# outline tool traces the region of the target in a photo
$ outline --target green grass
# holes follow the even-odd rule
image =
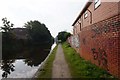
[[[57,49],[57,45],[53,50],[51,54],[47,60],[43,68],[38,76],[38,78],[51,78],[52,76],[52,69],[53,61],[55,58],[56,51]]]
[[[79,54],[77,53],[76,52],[73,48],[71,48],[69,44],[65,42],[65,43],[62,44],[62,45],[64,52],[66,60],[68,63],[70,69],[71,75],[73,78],[113,78],[113,76],[111,75],[106,71],[100,68],[93,64],[88,61],[84,60],[86,59],[81,58]]]

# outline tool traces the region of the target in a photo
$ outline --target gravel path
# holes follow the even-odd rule
[[[64,57],[63,49],[62,48],[61,44],[59,44],[58,47],[57,51],[54,62],[53,63],[52,74],[52,78],[71,78],[70,72],[68,66],[68,65]]]

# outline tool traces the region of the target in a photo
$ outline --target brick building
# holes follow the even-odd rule
[[[120,9],[120,0],[118,0],[115,2],[105,2],[105,0],[89,0],[91,1],[87,2],[85,6],[76,19],[72,25],[73,27],[73,36],[69,37],[69,42],[73,48],[75,48],[78,53],[79,53],[81,57],[86,58],[84,59],[89,60],[93,63],[106,70],[113,75],[120,78]],[[112,0],[114,1],[116,0]]]

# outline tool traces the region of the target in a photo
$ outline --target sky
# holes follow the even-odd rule
[[[2,26],[2,21],[1,19],[5,17],[12,23],[14,24],[14,27],[23,27],[25,23],[31,20],[33,21],[36,20],[41,21],[39,22],[44,23],[49,30],[53,37],[56,37],[58,33],[58,32],[62,31],[66,31],[72,33],[72,29],[73,29],[72,25],[75,20],[80,13],[80,12],[83,8],[88,0],[0,0],[0,26]]]

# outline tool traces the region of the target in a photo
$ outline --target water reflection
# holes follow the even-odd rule
[[[12,51],[8,53],[6,53],[4,52],[2,56],[2,60],[3,58],[1,67],[2,73],[2,77],[5,78],[10,77],[8,76],[12,73],[15,74],[17,74],[13,72],[18,72],[20,68],[15,67],[16,65],[17,64],[18,65],[16,62],[19,62],[20,64],[21,61],[18,61],[22,59],[22,63],[23,61],[24,65],[24,66],[28,65],[26,66],[32,67],[39,66],[40,65],[43,60],[44,62],[44,60],[47,56],[49,54],[51,47],[52,46],[33,46],[35,47],[30,47],[25,49],[24,51],[17,53],[13,53]],[[18,67],[19,67],[23,66],[23,64],[19,65]],[[24,68],[21,70],[25,70],[23,69],[27,67],[25,67],[22,67]]]
[[[3,71],[2,77],[5,77],[5,79],[8,75],[9,74],[15,70],[14,67],[16,67],[12,64],[16,61],[14,60],[3,60],[2,63],[1,68],[4,72]]]

